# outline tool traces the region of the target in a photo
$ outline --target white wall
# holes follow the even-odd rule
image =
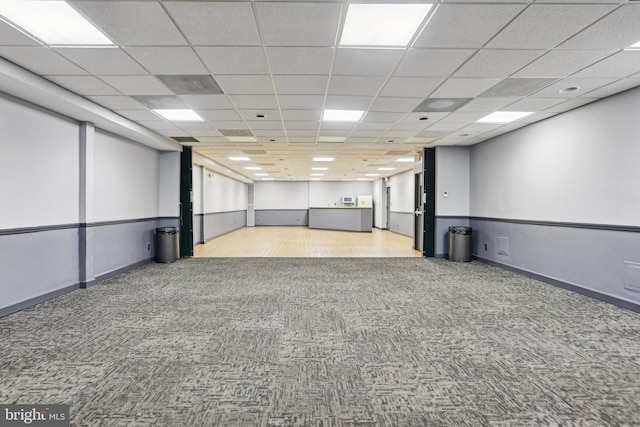
[[[413,170],[409,170],[409,171],[389,177],[389,179],[387,187],[391,188],[390,192],[391,200],[390,208],[391,212],[414,213],[414,191],[415,179]]]
[[[159,152],[141,145],[130,142],[119,137],[96,130],[95,135],[94,184],[95,222],[129,219],[157,217],[159,188]]]
[[[0,96],[0,205],[0,229],[4,229],[48,225],[77,223],[79,216],[79,188],[78,184],[79,162],[78,123],[74,122],[6,98]]]
[[[205,169],[204,184],[203,192],[204,196],[204,213],[216,213],[246,210],[248,206],[248,185],[244,183],[237,181],[215,172]]]
[[[331,181],[327,182],[321,181],[311,181],[309,184],[309,207],[337,207],[344,206],[342,203],[342,197],[344,196],[373,195],[373,184],[369,181]]]
[[[254,202],[256,210],[305,210],[309,208],[309,182],[277,182],[256,182],[254,185]]]
[[[436,216],[469,216],[470,177],[469,173],[470,159],[470,152],[469,147],[436,147]],[[443,194],[447,192],[447,197]]]
[[[159,176],[158,193],[158,216],[163,217],[175,217],[179,216],[180,176],[180,152],[161,152],[159,155],[159,164],[158,169]]]
[[[193,202],[193,214],[204,214],[204,203],[203,184],[203,180],[204,168],[199,166],[193,165],[192,170],[192,180]]]
[[[602,224],[637,225],[640,208],[640,169],[637,164],[640,157],[640,122],[637,115],[640,110],[640,89],[634,89],[532,125],[475,146],[471,150],[471,199],[470,210],[472,216]]]

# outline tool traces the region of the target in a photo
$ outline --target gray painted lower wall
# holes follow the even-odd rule
[[[395,212],[391,211],[389,217],[389,231],[390,231],[410,237],[414,237],[414,213]]]
[[[193,241],[194,245],[199,244],[205,243],[204,232],[204,214],[194,214],[193,223]]]
[[[588,228],[581,226],[522,223],[472,217],[468,224],[473,228],[472,251],[473,255],[484,260],[538,275],[608,297],[614,298],[640,305],[640,232],[632,230],[605,229],[604,227]]]
[[[255,226],[309,226],[309,216],[307,208],[302,210],[255,210]]]
[[[235,230],[246,227],[247,223],[247,210],[240,210],[242,211],[237,211],[214,213],[204,214],[204,236],[206,242],[214,238],[228,233]]]
[[[372,208],[309,208],[309,228],[316,229],[337,230],[363,232],[372,232]]]
[[[0,316],[4,316],[30,306],[78,289],[80,285],[80,272],[83,267],[96,280],[91,280],[91,284],[153,260],[154,254],[154,228],[166,226],[178,226],[179,218],[148,218],[89,224],[85,225],[71,224],[56,226],[34,227],[28,229],[2,230],[0,236]],[[91,246],[90,251],[93,255],[90,266],[81,266],[80,244],[83,230],[91,230]],[[151,243],[151,247],[147,250],[147,243]]]
[[[12,312],[9,308],[29,300],[69,288],[77,288],[79,283],[79,234],[77,225],[71,228],[36,231],[27,233],[13,234],[5,234],[0,236],[0,299],[0,314],[7,314]]]
[[[435,223],[435,258],[448,258],[449,252],[449,226],[469,226],[469,217],[459,216],[437,216]],[[472,239],[474,237],[472,232]]]

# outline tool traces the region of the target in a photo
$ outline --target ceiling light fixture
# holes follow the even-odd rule
[[[248,166],[243,168],[246,170],[261,170],[261,167],[255,166]]]
[[[270,177],[266,177],[261,179],[264,181],[272,181],[275,179]]]
[[[311,173],[310,176],[319,177],[324,176],[324,174],[320,173]]]
[[[326,167],[312,167],[312,170],[317,171],[325,171],[329,169]]]
[[[405,158],[400,158],[395,161],[398,162],[412,163],[414,162],[414,158],[410,157],[403,157]]]
[[[314,156],[313,161],[318,162],[330,162],[334,161],[334,157],[315,157]]]
[[[380,176],[380,174],[373,173],[369,173],[365,175],[368,177],[373,177]]]
[[[580,89],[580,87],[578,86],[573,86],[569,87],[563,88],[558,91],[560,93],[568,93],[576,91]]]
[[[364,111],[358,110],[334,110],[328,109],[324,110],[323,117],[323,121],[347,121],[352,122],[359,121],[362,117],[364,115]]]
[[[318,138],[318,142],[336,142],[334,143],[344,142],[346,139],[346,137],[339,137],[325,136],[321,136]]]
[[[510,123],[532,114],[534,112],[526,112],[504,111],[497,111],[486,116],[476,121],[478,123],[503,124]]]
[[[249,157],[245,156],[232,156],[227,158],[230,160],[235,161],[249,161],[250,159]]]
[[[371,46],[406,47],[432,7],[432,4],[349,4],[340,42],[340,46]]]
[[[389,171],[394,170],[397,168],[393,167],[381,167],[377,169],[380,171]]]
[[[69,47],[78,46],[114,46],[113,42],[65,1],[54,1],[50,0],[42,1],[2,0],[0,4],[0,14],[22,30],[49,45],[65,46]]]
[[[154,109],[152,111],[164,118],[171,121],[182,121],[201,122],[205,121],[194,111],[189,109]]]
[[[266,177],[270,175],[267,173],[256,173],[253,175],[261,177]]]
[[[629,48],[625,49],[626,50],[640,50],[640,41],[638,41],[638,42],[630,46]]]

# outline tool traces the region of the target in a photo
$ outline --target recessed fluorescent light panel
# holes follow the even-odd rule
[[[270,177],[268,178],[262,178],[263,181],[273,181],[274,179],[275,178],[270,178]]]
[[[241,142],[239,143],[248,142],[257,142],[256,138],[252,136],[227,136],[226,138],[231,142]]]
[[[336,143],[345,142],[346,138],[347,137],[339,137],[325,136],[321,136],[318,138],[318,142],[332,142]]]
[[[114,46],[113,42],[65,1],[55,1],[51,0],[43,1],[3,0],[0,3],[0,14],[6,19],[43,42],[50,45],[75,46]]]
[[[329,169],[326,167],[313,167],[312,170],[317,171],[325,171]]]
[[[638,42],[630,46],[627,50],[640,50],[640,41],[638,41]]]
[[[233,157],[228,157],[229,160],[236,161],[249,161],[250,159],[249,157],[243,156],[231,156]]]
[[[310,176],[318,177],[323,176],[325,175],[322,173],[311,173]]]
[[[335,159],[332,157],[315,157],[314,156],[313,161],[318,162],[331,162]]]
[[[399,162],[412,163],[414,162],[414,158],[410,157],[406,157],[402,158],[399,158],[395,161]]]
[[[261,177],[266,177],[270,175],[267,173],[256,173],[253,175]]]
[[[380,174],[373,173],[369,173],[365,175],[368,177],[373,177],[380,176]]]
[[[394,170],[397,168],[391,167],[381,167],[377,169],[380,171],[389,171]]]
[[[250,170],[261,170],[261,167],[253,166],[248,166],[243,169]]]
[[[154,109],[153,111],[157,114],[166,119],[172,121],[187,121],[200,122],[205,121],[199,115],[192,110],[188,109]]]
[[[478,123],[503,124],[510,123],[532,114],[534,112],[525,112],[503,111],[497,111],[486,116],[476,121]]]
[[[328,109],[324,110],[323,121],[351,121],[355,122],[360,120],[364,113],[364,111],[356,110],[332,110]]]
[[[406,47],[427,15],[432,6],[431,4],[399,4],[349,4],[340,42],[340,46],[367,46],[390,47]]]

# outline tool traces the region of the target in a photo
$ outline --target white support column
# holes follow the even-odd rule
[[[80,224],[79,233],[79,280],[81,289],[95,285],[94,246],[94,231],[93,227],[94,217],[94,162],[95,140],[95,127],[92,123],[84,122],[80,122],[79,149],[79,180],[80,186],[79,199],[79,220]]]

